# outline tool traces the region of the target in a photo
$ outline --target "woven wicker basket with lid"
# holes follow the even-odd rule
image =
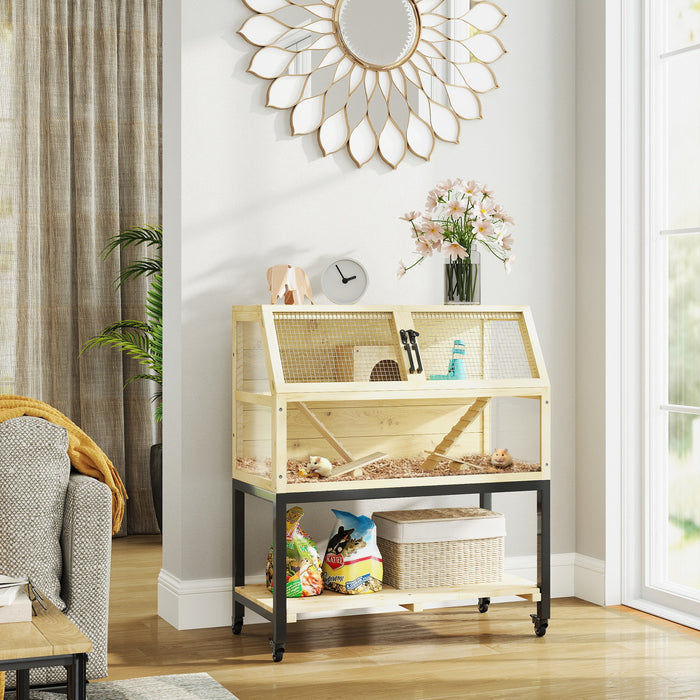
[[[384,565],[384,583],[400,589],[496,582],[503,579],[505,519],[502,514],[474,507],[377,512],[372,515],[377,528],[378,542]]]

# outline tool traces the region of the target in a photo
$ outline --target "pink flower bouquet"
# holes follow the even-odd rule
[[[466,182],[460,179],[444,181],[429,192],[424,213],[413,211],[399,217],[411,224],[413,236],[419,258],[408,266],[401,261],[397,274],[399,278],[434,252],[442,252],[451,261],[463,260],[469,262],[474,244],[480,244],[505,264],[505,268],[508,273],[516,257],[510,253],[514,240],[507,227],[515,222],[494,199],[492,189],[473,180]]]

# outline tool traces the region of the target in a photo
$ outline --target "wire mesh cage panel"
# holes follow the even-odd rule
[[[402,380],[398,357],[399,350],[397,334],[391,312],[360,312],[356,313],[336,312],[306,312],[302,313],[277,313],[273,315],[283,377],[286,383],[312,383],[378,381],[398,381]]]
[[[416,312],[412,315],[415,327],[419,334],[419,343],[426,374],[429,380],[460,380],[538,379],[539,375],[532,347],[522,315],[518,313],[461,312],[447,313]]]

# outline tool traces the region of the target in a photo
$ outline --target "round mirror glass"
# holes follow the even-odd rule
[[[419,16],[413,0],[339,0],[336,9],[336,25],[338,34],[348,53],[360,63],[367,66],[385,69],[395,67],[409,58],[417,45],[419,34]]]

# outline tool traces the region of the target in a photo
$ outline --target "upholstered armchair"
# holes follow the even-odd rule
[[[68,435],[65,428],[38,417],[23,416],[0,422],[0,573],[19,576],[25,575],[92,641],[94,649],[88,656],[87,675],[90,680],[107,676],[107,634],[112,524],[112,494],[109,487],[97,479],[73,472],[68,456]],[[39,685],[65,682],[66,672],[61,666],[31,670],[30,683]],[[7,673],[6,687],[14,688],[14,673]]]

